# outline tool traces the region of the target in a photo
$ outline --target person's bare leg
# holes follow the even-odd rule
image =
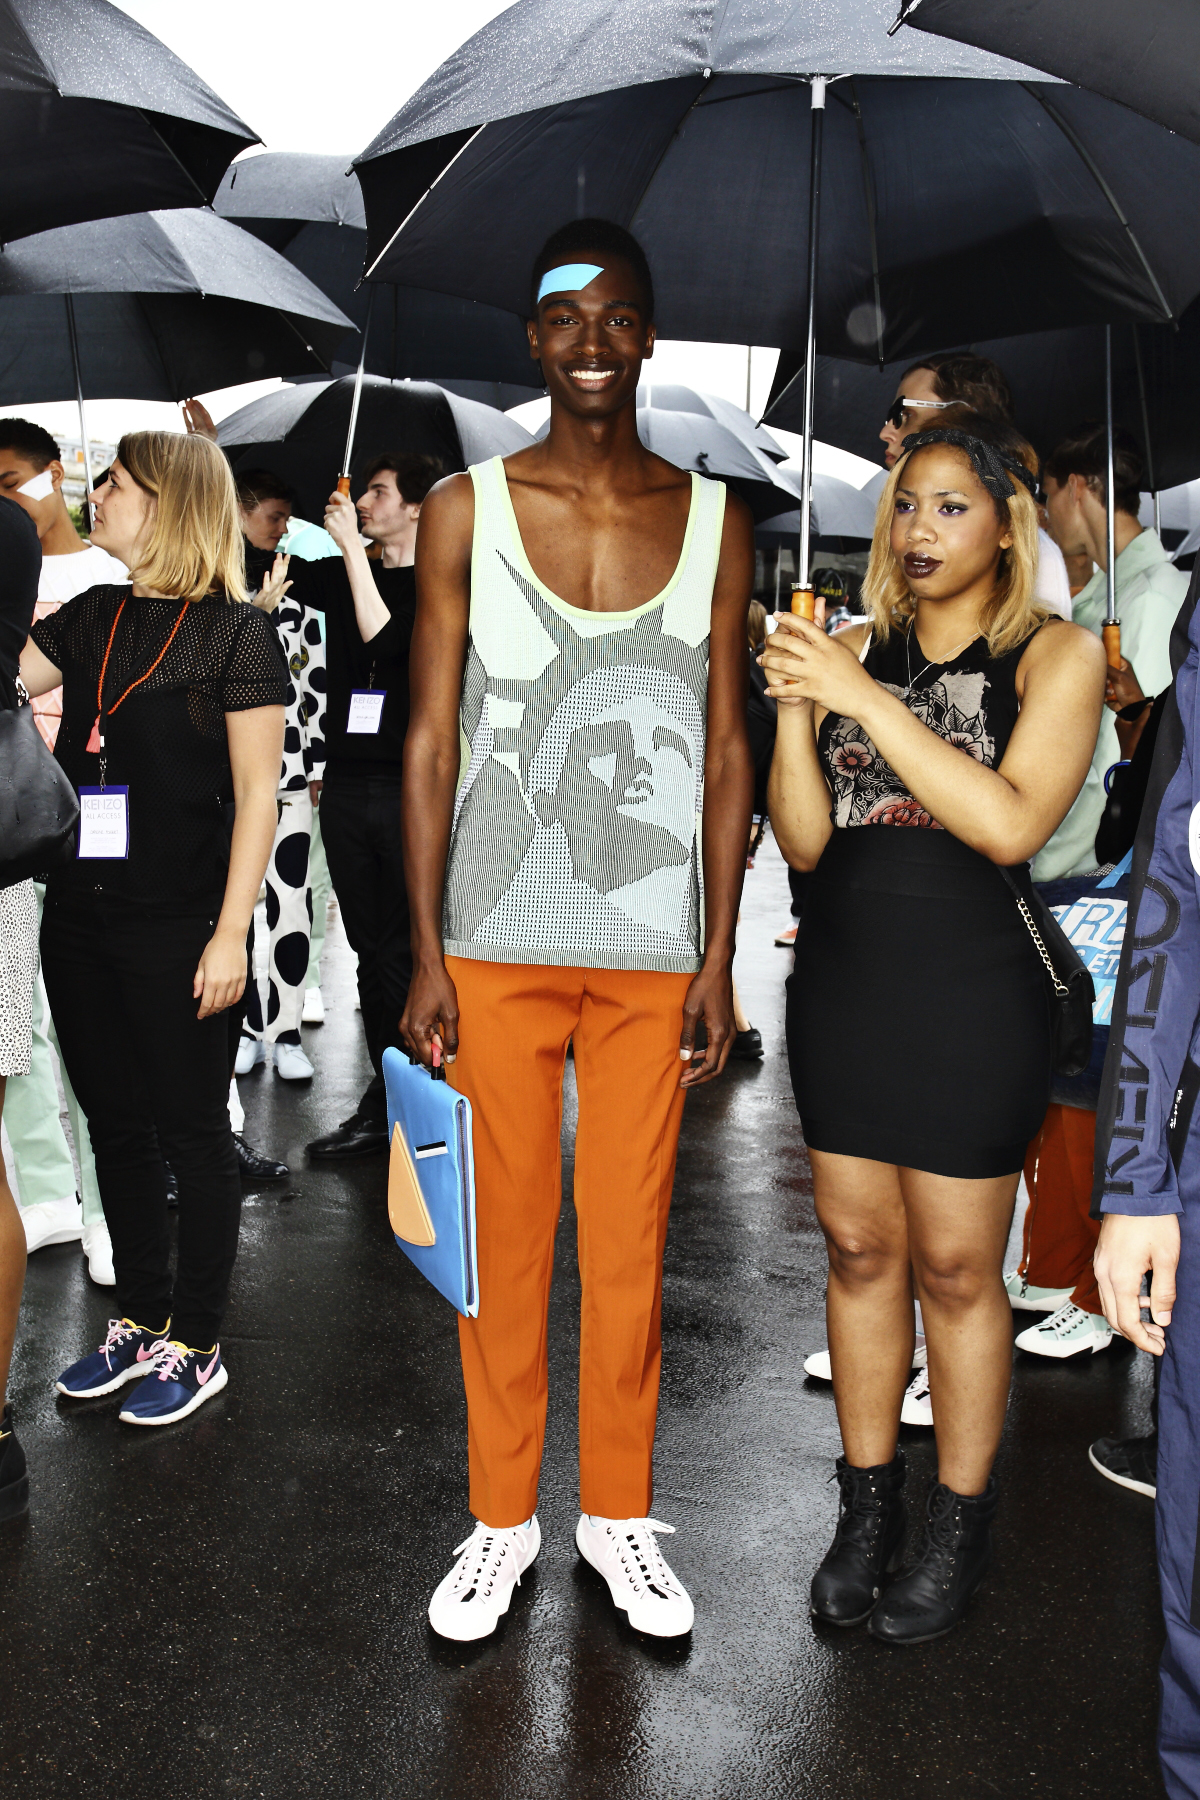
[[[741,1005],[736,982],[732,982],[733,997],[733,1006],[735,1029],[739,1034],[751,1029],[750,1022]]]
[[[906,1220],[898,1172],[893,1165],[811,1150],[816,1211],[828,1248],[827,1324],[835,1400],[846,1460],[861,1469],[891,1462],[895,1454],[903,1394],[910,1374],[914,1341],[914,1318]]]
[[[909,1241],[929,1352],[929,1374],[939,1461],[939,1480],[959,1495],[972,1496],[984,1492],[1000,1440],[1010,1386],[1012,1339],[1011,1309],[1002,1283],[1002,1261],[1014,1205],[1018,1174],[985,1180],[962,1180],[903,1169],[899,1174],[907,1214]]]
[[[9,1184],[3,1158],[0,1156],[0,1408],[4,1402],[27,1261],[26,1237],[17,1206]],[[2,1112],[6,1080],[0,1076],[0,1112]]]

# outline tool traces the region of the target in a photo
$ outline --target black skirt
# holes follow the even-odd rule
[[[993,864],[946,831],[882,826],[835,829],[809,884],[788,985],[787,1042],[793,1089],[809,1147],[959,1178],[988,1178],[1017,1172],[1047,1110],[1050,1084],[1049,1007],[1044,970],[1010,890]]]

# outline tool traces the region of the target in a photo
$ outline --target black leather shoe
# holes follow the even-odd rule
[[[241,1176],[244,1180],[254,1182],[281,1180],[288,1178],[290,1172],[287,1164],[271,1158],[249,1145],[239,1133],[232,1133]]]
[[[849,1465],[844,1457],[838,1457],[836,1468],[840,1491],[839,1519],[833,1543],[815,1573],[811,1584],[810,1609],[814,1617],[837,1626],[855,1626],[870,1616],[882,1589],[884,1573],[898,1564],[907,1528],[907,1516],[902,1497],[906,1474],[905,1456],[899,1450],[891,1464],[860,1468]]]
[[[6,1404],[0,1421],[0,1521],[12,1520],[27,1511],[29,1488],[25,1454],[15,1435],[10,1404]]]
[[[868,1630],[883,1642],[899,1645],[921,1644],[946,1634],[961,1620],[971,1597],[988,1571],[992,1554],[991,1529],[998,1502],[998,1490],[993,1476],[982,1496],[960,1496],[941,1483],[933,1483],[928,1500],[927,1516],[915,1563],[891,1583],[872,1614]]]
[[[307,1144],[307,1152],[311,1161],[338,1160],[385,1152],[388,1147],[388,1133],[385,1121],[355,1116],[341,1123],[336,1130]]]
[[[1090,1446],[1088,1456],[1093,1467],[1110,1481],[1153,1499],[1156,1495],[1157,1477],[1157,1432],[1144,1437],[1124,1440],[1099,1439]]]
[[[735,1034],[730,1051],[730,1060],[755,1060],[763,1058],[763,1045],[760,1030],[751,1026],[744,1031],[740,1031]]]

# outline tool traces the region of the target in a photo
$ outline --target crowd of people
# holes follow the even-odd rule
[[[856,614],[750,614],[755,562],[752,516],[737,495],[648,452],[636,433],[637,378],[654,345],[654,282],[637,240],[605,220],[577,220],[551,237],[532,269],[529,334],[551,402],[549,433],[533,447],[450,475],[431,456],[375,453],[357,501],[333,492],[323,518],[335,555],[287,555],[294,494],[269,468],[232,471],[194,402],[187,434],[130,433],[92,495],[90,542],[67,513],[58,445],[36,425],[0,419],[0,707],[28,702],[82,809],[68,857],[0,891],[0,1085],[21,1209],[0,1174],[0,1385],[6,1373],[27,1254],[80,1238],[91,1278],[116,1296],[106,1339],[56,1377],[68,1400],[119,1392],[126,1424],[175,1424],[227,1384],[219,1334],[237,1247],[242,1179],[285,1178],[287,1166],[244,1138],[235,1081],[263,1063],[288,1082],[313,1077],[300,1026],[321,1018],[320,949],[331,890],[353,951],[371,1076],[351,1117],[307,1147],[316,1162],[387,1153],[386,1049],[445,1067],[473,1108],[480,1312],[460,1321],[474,1527],[429,1602],[434,1630],[456,1641],[488,1636],[541,1545],[537,1500],[547,1396],[546,1317],[559,1190],[564,1062],[573,1055],[579,1100],[574,1179],[582,1284],[577,1545],[636,1627],[664,1638],[688,1632],[694,1609],[649,1516],[661,1352],[662,1258],[685,1095],[761,1045],[732,986],[736,923],[753,815],[766,812],[794,882],[786,1047],[829,1258],[828,1347],[806,1365],[832,1380],[843,1447],[835,1536],[811,1583],[813,1616],[900,1646],[954,1628],[986,1573],[999,1497],[993,1469],[1010,1386],[1013,1308],[1039,1314],[1016,1343],[1051,1358],[1106,1349],[1116,1330],[1157,1356],[1165,1346],[1159,1293],[1130,1310],[1131,1261],[1091,1211],[1107,1021],[1098,1008],[1088,1068],[1065,1069],[1054,1024],[1063,981],[1045,913],[1130,879],[1125,866],[1173,673],[1170,638],[1188,589],[1155,532],[1139,524],[1139,446],[1117,433],[1113,530],[1122,659],[1110,665],[1102,645],[1108,536],[1105,431],[1086,424],[1038,460],[995,363],[961,352],[922,359],[904,374],[881,434],[888,471]],[[901,1420],[933,1425],[939,1462],[909,1558]],[[1101,1473],[1153,1492],[1155,1438],[1092,1446]],[[26,1505],[28,1476],[7,1407],[0,1442],[0,1517]],[[1003,1266],[1019,1188],[1027,1207],[1020,1265]],[[253,915],[262,889],[269,943],[257,978]],[[52,1049],[57,1052],[75,1154],[61,1123]]]

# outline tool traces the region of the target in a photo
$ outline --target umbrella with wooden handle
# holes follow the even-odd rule
[[[815,389],[816,290],[819,226],[821,159],[827,78],[814,75],[811,81],[811,142],[808,231],[808,275],[801,495],[798,565],[798,580],[792,587],[791,609],[793,613],[810,621],[815,618],[815,599],[810,570],[811,551],[812,471]]]
[[[351,466],[359,414],[372,312],[377,288],[371,286],[368,296],[367,311],[363,327],[359,361],[357,369],[342,470],[337,482],[337,492],[349,498],[351,486]]]
[[[1116,611],[1115,487],[1114,454],[1112,326],[1105,326],[1106,443],[1106,617],[1101,633],[1108,666],[1117,670],[1121,669],[1120,624]]]

